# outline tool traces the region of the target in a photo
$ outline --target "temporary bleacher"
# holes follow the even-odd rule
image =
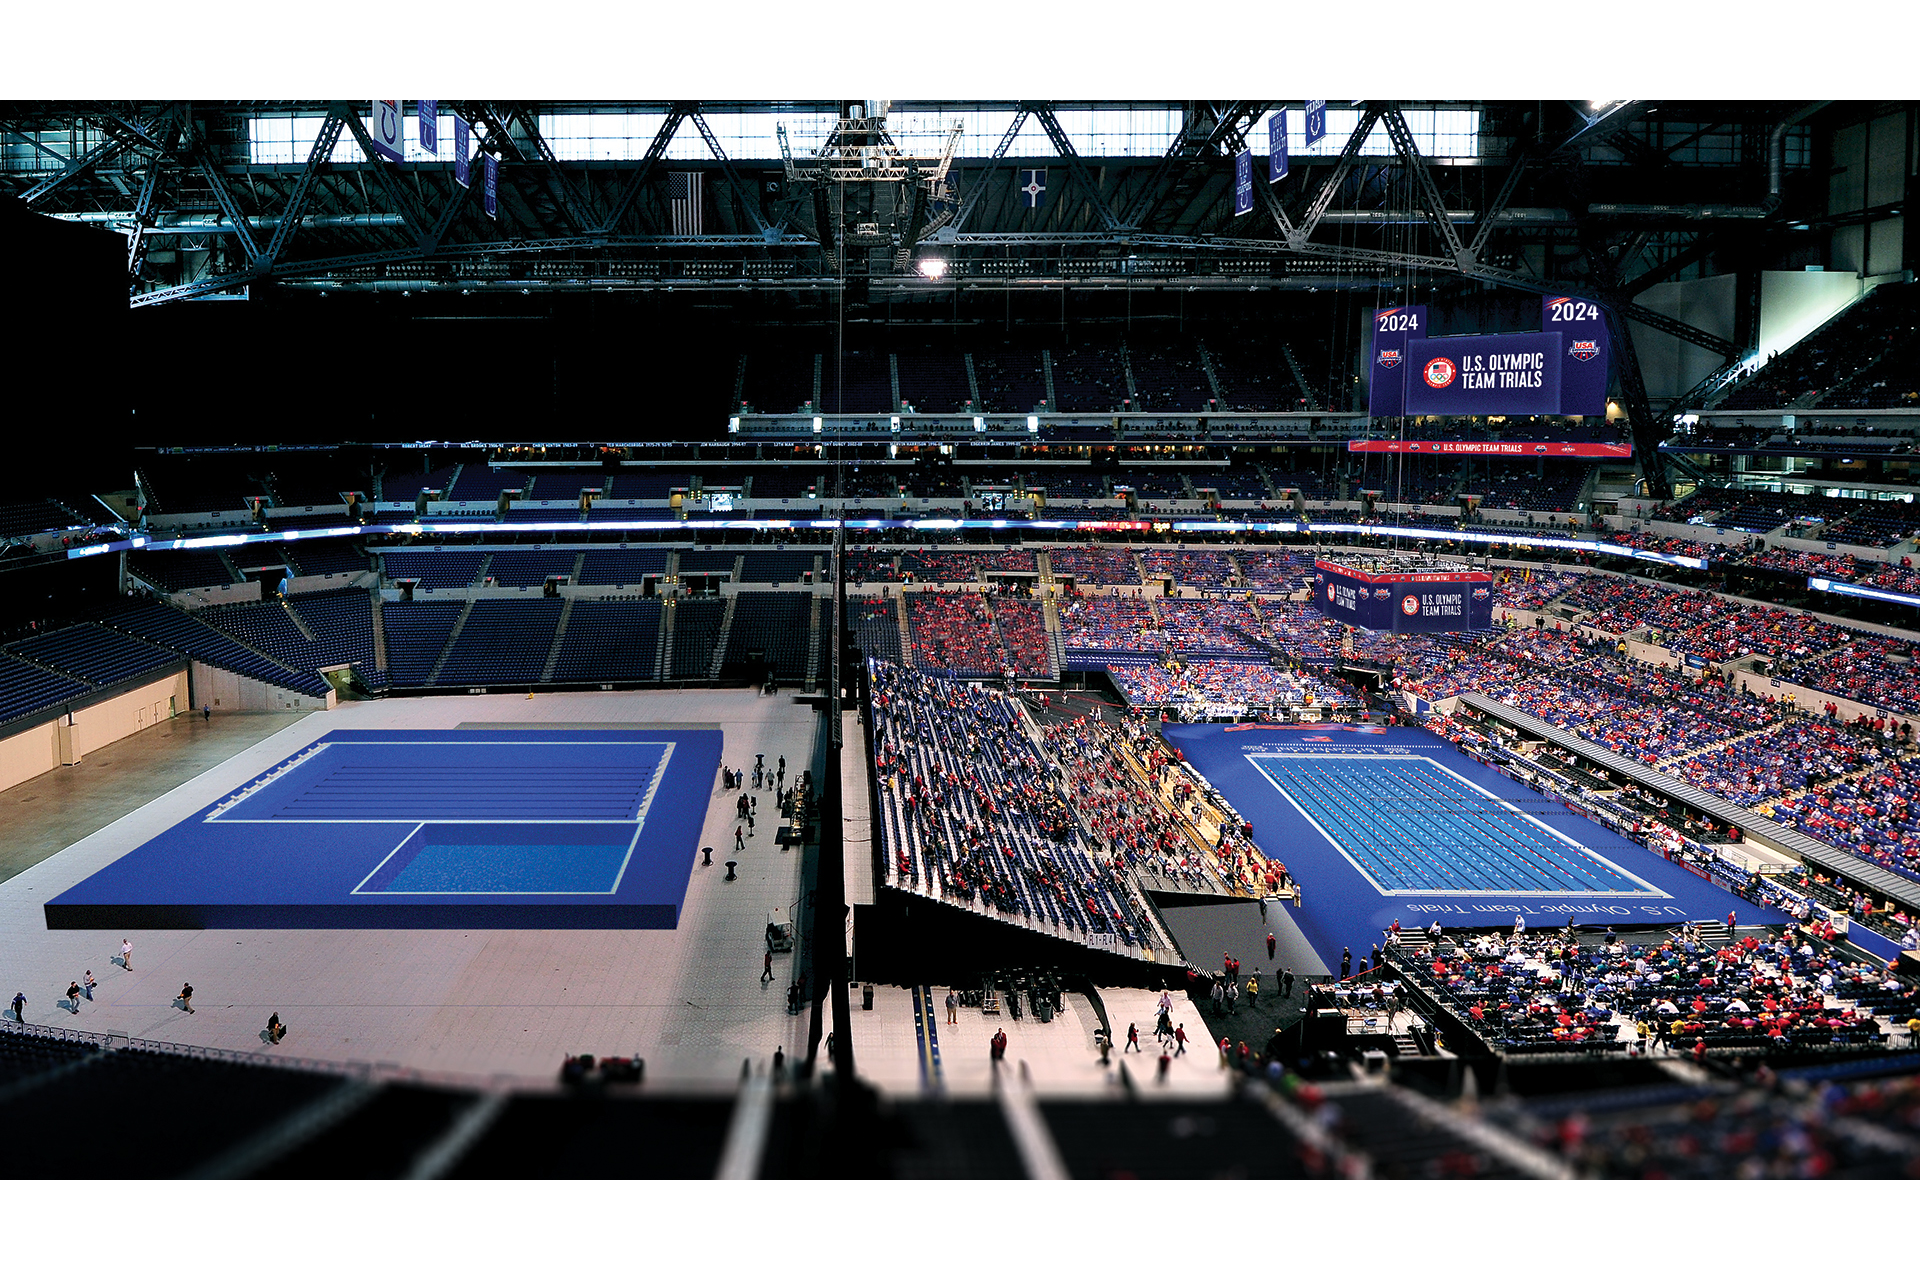
[[[454,628],[466,607],[458,601],[387,602],[382,609],[388,659],[388,674],[392,684],[401,687],[419,687],[427,684]]]
[[[811,595],[803,592],[766,592],[742,591],[736,598],[734,615],[728,631],[726,664],[746,664],[750,651],[761,651],[779,679],[786,681],[802,681],[808,676]]]
[[[814,567],[815,551],[750,551],[745,553],[741,581],[750,584],[772,584],[802,582]]]
[[[444,657],[436,683],[444,686],[482,682],[518,684],[538,682],[553,644],[564,601],[537,596],[529,599],[477,599],[464,625]]]
[[[673,641],[667,676],[671,679],[697,679],[706,677],[711,667],[713,653],[726,607],[719,599],[682,599],[674,606]]]
[[[613,681],[642,681],[654,679],[662,605],[657,597],[637,600],[576,600],[568,617],[568,623],[550,679],[557,682]]]
[[[101,621],[107,626],[216,666],[269,683],[324,698],[329,688],[327,681],[312,670],[299,671],[237,640],[233,636],[180,609],[161,603],[149,603],[110,615]]]
[[[350,662],[358,670],[364,682],[371,688],[383,688],[388,682],[387,674],[376,669],[371,594],[365,590],[347,589],[300,595],[290,600],[289,605],[308,625],[318,638],[315,643],[327,666]]]
[[[110,685],[180,667],[180,655],[95,624],[83,624],[60,629],[6,646],[9,652],[95,685]]]
[[[82,526],[88,523],[60,505],[47,501],[0,503],[0,537],[10,538]]]
[[[0,723],[11,721],[88,694],[92,691],[88,684],[48,670],[16,657],[0,657]]]
[[[848,600],[849,626],[860,649],[866,656],[897,663],[902,660],[897,604],[892,600],[856,600]]]

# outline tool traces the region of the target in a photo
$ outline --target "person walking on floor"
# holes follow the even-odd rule
[[[735,847],[736,851],[740,851],[744,850],[744,828],[736,826],[736,843]]]
[[[1343,947],[1343,953],[1341,967],[1341,978],[1345,980],[1351,976],[1352,966],[1352,956],[1350,948]]]
[[[130,939],[123,939],[121,951],[123,970],[131,973],[131,957],[133,949]]]
[[[1274,959],[1276,954],[1276,938],[1273,932],[1269,932],[1266,937],[1266,947],[1268,956],[1270,961]]]
[[[1008,1040],[1003,1029],[999,1029],[990,1040],[990,1061],[997,1062],[1004,1060]]]
[[[1257,974],[1249,978],[1246,989],[1250,1009],[1257,1008],[1257,1002],[1259,991],[1259,984]]]
[[[24,1023],[24,1010],[26,999],[23,993],[17,993],[11,1002],[15,1021],[18,1024]]]
[[[191,1015],[195,1012],[190,1004],[193,993],[193,986],[189,983],[185,983],[179,997],[183,1009]]]
[[[204,722],[210,724],[211,714],[211,707],[210,703],[203,704],[203,714]]]
[[[93,999],[93,991],[97,984],[90,970],[86,970],[81,982],[84,995],[90,1003]]]
[[[773,954],[769,948],[764,952],[763,967],[763,972],[760,979],[763,985],[773,979]]]
[[[1142,1051],[1138,1041],[1138,1033],[1137,1024],[1130,1023],[1128,1028],[1127,1041],[1123,1051]]]
[[[67,990],[67,998],[72,1014],[77,1016],[80,1009],[80,1002],[79,997],[81,989],[78,982],[72,982]]]
[[[1157,1065],[1156,1082],[1163,1085],[1167,1082],[1171,1058],[1163,1047]]]
[[[1292,971],[1289,967],[1284,970],[1282,977],[1282,990],[1281,994],[1283,999],[1291,997],[1295,979]]]
[[[1180,1023],[1173,1032],[1173,1038],[1177,1047],[1173,1056],[1181,1056],[1186,1052],[1187,1036],[1184,1030],[1184,1024]]]
[[[954,992],[950,990],[946,995],[944,1004],[947,1016],[946,1020],[949,1025],[957,1025],[956,1013],[957,1009],[957,1000]]]

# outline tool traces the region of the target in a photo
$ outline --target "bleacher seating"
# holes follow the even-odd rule
[[[619,681],[651,680],[654,676],[662,605],[657,598],[635,600],[575,601],[551,677],[555,682]]]
[[[667,675],[669,679],[698,679],[707,678],[724,614],[724,602],[717,599],[681,599],[675,606],[672,647]]]
[[[179,591],[202,587],[235,583],[236,579],[225,560],[215,551],[136,551],[128,553],[128,572],[164,591]]]
[[[14,538],[42,532],[85,526],[89,523],[65,508],[51,501],[37,500],[33,501],[0,503],[0,538]],[[102,509],[100,519],[105,520],[108,514]]]
[[[436,683],[444,685],[483,682],[520,684],[539,680],[553,643],[564,601],[538,597],[526,599],[483,599],[475,601],[466,622],[448,650]]]
[[[388,674],[393,686],[417,687],[426,685],[464,608],[460,602],[413,601],[386,604],[383,609],[384,630],[387,642]]]
[[[592,548],[585,552],[578,581],[582,585],[639,587],[648,575],[664,575],[668,553],[662,549],[624,548]]]
[[[29,715],[92,692],[90,686],[78,680],[49,671],[19,658],[0,656],[0,724]]]
[[[1078,585],[1108,586],[1115,585],[1141,586],[1139,570],[1131,553],[1104,548],[1063,546],[1051,549],[1050,558],[1055,578],[1073,578]]]
[[[815,551],[749,551],[745,553],[741,581],[748,584],[771,584],[801,582],[814,567]]]
[[[736,598],[734,616],[729,628],[725,663],[747,663],[749,651],[760,650],[781,681],[798,681],[806,679],[810,640],[811,595],[801,592],[766,592],[742,591]]]
[[[485,574],[501,587],[542,587],[552,576],[571,578],[575,563],[580,553],[574,549],[495,551],[487,565]]]
[[[994,635],[981,595],[971,592],[954,593],[923,591],[907,595],[910,656],[913,664],[921,669],[961,678],[999,676],[1006,670],[1005,654]]]
[[[452,491],[445,494],[445,501],[495,503],[504,490],[520,490],[525,497],[533,478],[527,473],[507,468],[477,463],[464,466],[455,482]]]
[[[92,623],[67,627],[6,646],[9,652],[95,685],[108,685],[180,667],[180,655]]]
[[[865,656],[894,663],[902,662],[902,658],[896,602],[889,600],[849,600],[847,606],[849,615],[848,624],[853,633],[855,641]]]
[[[474,584],[488,556],[486,552],[449,547],[432,550],[386,550],[381,556],[386,581],[417,580],[425,589],[463,589]]]

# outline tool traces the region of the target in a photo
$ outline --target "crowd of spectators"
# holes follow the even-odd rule
[[[1255,613],[1252,605],[1236,600],[1202,600],[1168,599],[1160,601],[1159,608],[1169,647],[1177,654],[1211,657],[1265,657],[1271,652],[1272,644],[1264,623]]]
[[[1070,578],[1080,585],[1109,586],[1119,585],[1139,586],[1143,583],[1132,553],[1099,547],[1063,546],[1050,549],[1050,560],[1055,578]]]
[[[1042,607],[1035,601],[1004,597],[995,597],[992,607],[995,622],[1005,653],[1007,666],[1017,677],[1044,679],[1052,675]]]
[[[1162,654],[1166,647],[1166,637],[1146,600],[1117,596],[1096,596],[1065,601],[1059,607],[1062,642],[1067,651],[1082,651]]]
[[[907,595],[909,626],[908,647],[912,662],[923,671],[980,676],[1001,676],[1006,669],[1006,655],[996,638],[981,595],[974,592],[917,591]]]

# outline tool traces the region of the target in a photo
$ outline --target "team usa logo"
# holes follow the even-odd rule
[[[1582,361],[1588,361],[1594,359],[1599,353],[1599,343],[1595,340],[1574,340],[1567,353],[1573,358]]]
[[[1333,602],[1335,598],[1335,588],[1333,584],[1329,583],[1326,589],[1327,598],[1329,602]]]
[[[1442,389],[1452,384],[1457,376],[1457,368],[1453,361],[1445,357],[1436,357],[1426,363],[1423,372],[1423,377],[1427,385],[1436,389]]]
[[[1402,357],[1399,349],[1384,349],[1379,352],[1377,359],[1381,367],[1392,368],[1396,367],[1401,363]]]
[[[1421,611],[1421,604],[1419,598],[1414,595],[1407,595],[1401,602],[1401,612],[1410,617],[1419,615]]]

